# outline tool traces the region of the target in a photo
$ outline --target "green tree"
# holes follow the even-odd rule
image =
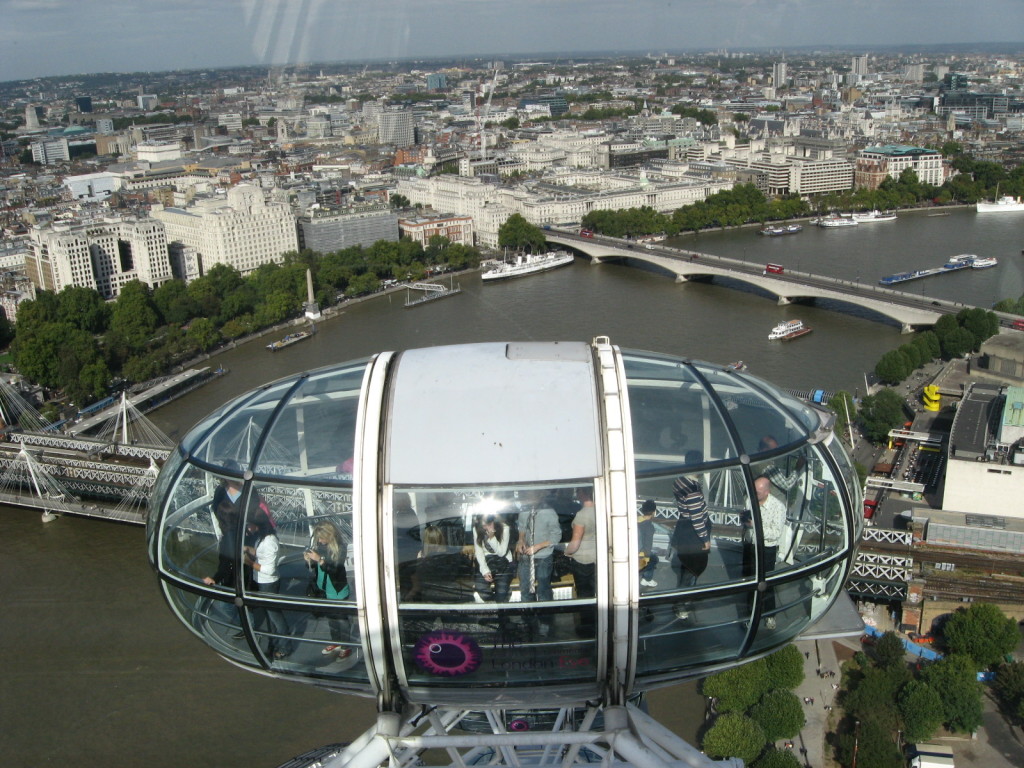
[[[999,332],[999,323],[998,318],[993,312],[985,310],[979,307],[961,310],[957,315],[957,321],[962,327],[971,333],[975,341],[973,351],[979,350],[982,343],[989,338]]]
[[[250,315],[243,315],[227,321],[221,328],[220,331],[223,336],[228,339],[236,339],[254,332],[257,328],[254,318]]]
[[[189,293],[188,287],[184,281],[177,279],[172,279],[158,286],[153,292],[153,301],[164,323],[172,323],[183,325],[195,316],[196,305]]]
[[[391,207],[395,209],[405,209],[410,207],[410,202],[408,198],[401,194],[396,193],[389,195],[389,202]]]
[[[799,759],[792,750],[786,749],[782,750],[770,748],[755,762],[753,768],[801,768],[802,764]]]
[[[974,350],[976,343],[976,337],[967,329],[960,327],[943,337],[942,342],[943,357],[948,360],[963,356]]]
[[[366,272],[351,279],[349,283],[349,291],[351,295],[358,296],[374,292],[380,289],[380,280],[373,272]]]
[[[892,385],[898,384],[910,375],[914,367],[900,348],[885,353],[876,364],[875,373],[882,382]]]
[[[765,683],[769,690],[776,689],[793,690],[804,681],[804,656],[795,645],[790,644],[764,658],[767,676]]]
[[[499,247],[506,247],[533,253],[542,252],[547,245],[542,230],[530,223],[518,213],[513,213],[499,228]]]
[[[716,707],[721,712],[744,712],[754,705],[769,688],[767,666],[763,659],[752,662],[718,672],[705,679],[702,688],[703,695],[717,699]]]
[[[205,318],[196,318],[190,325],[186,334],[187,340],[197,349],[204,352],[208,351],[220,343],[221,338],[220,334],[212,320]]]
[[[845,710],[857,720],[878,722],[884,728],[894,731],[898,727],[899,719],[895,701],[897,693],[910,679],[911,675],[907,668],[886,668],[869,666],[862,670],[859,678],[851,678],[850,687],[844,695],[842,701]]]
[[[783,738],[791,738],[797,735],[805,724],[806,720],[802,703],[795,694],[788,690],[777,689],[767,692],[762,698],[750,711],[750,718],[761,726],[767,741],[773,742]]]
[[[1015,621],[1004,615],[997,606],[987,603],[972,603],[968,609],[960,609],[948,620],[943,629],[944,639],[951,654],[964,654],[972,659],[977,669],[983,669],[991,665],[1000,663],[1004,657],[1015,649],[1020,639],[1020,635]]]
[[[937,692],[921,681],[909,681],[898,694],[897,704],[903,725],[903,736],[906,741],[913,743],[928,740],[943,722],[944,712],[942,701]]]
[[[109,326],[108,341],[112,348],[126,350],[130,353],[137,353],[146,349],[159,324],[159,315],[152,301],[149,288],[138,280],[132,280],[124,285],[112,308]]]
[[[835,433],[845,438],[848,433],[850,421],[856,420],[857,412],[856,404],[853,397],[849,392],[843,391],[837,391],[828,402],[827,407],[836,415]]]
[[[874,721],[861,721],[849,731],[841,733],[837,738],[836,755],[841,765],[850,766],[855,763],[859,766],[869,766],[873,768],[904,768],[904,759],[894,741],[891,731]]]
[[[993,688],[1005,711],[1019,722],[1024,720],[1024,662],[1014,662],[1000,665],[993,683]]]
[[[902,398],[894,390],[886,388],[873,395],[866,396],[862,400],[859,419],[869,440],[876,443],[885,440],[890,430],[899,427],[906,421]]]
[[[110,309],[95,290],[81,286],[67,286],[57,296],[57,317],[58,321],[67,323],[93,334],[98,334],[106,331],[110,315]]]
[[[712,758],[738,757],[746,763],[754,761],[763,751],[767,741],[761,727],[749,717],[735,713],[727,713],[718,717],[713,725],[704,735],[702,746],[705,753]]]
[[[943,707],[943,721],[950,730],[968,732],[975,731],[982,721],[981,684],[977,683],[975,662],[968,655],[952,654],[925,668],[922,673],[922,681],[931,687],[940,697]]]
[[[879,665],[884,668],[896,667],[905,665],[905,658],[906,650],[900,638],[895,632],[887,631],[879,638],[874,647],[874,654]]]

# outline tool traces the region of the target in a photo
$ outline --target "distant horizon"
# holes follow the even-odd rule
[[[297,71],[328,67],[356,67],[369,64],[390,66],[420,62],[454,64],[460,61],[533,61],[565,66],[575,59],[658,58],[684,56],[706,56],[734,54],[760,55],[797,53],[803,55],[819,53],[826,55],[897,55],[901,53],[932,54],[953,53],[961,55],[978,54],[1015,53],[1024,57],[1024,42],[996,41],[967,43],[937,43],[905,45],[894,44],[885,46],[833,45],[774,46],[725,49],[696,48],[654,52],[650,50],[619,50],[558,52],[542,51],[522,53],[454,54],[446,55],[326,60],[286,63],[244,63],[159,69],[100,70],[89,72],[73,72],[0,80],[0,86],[44,80],[57,80],[110,75],[115,76],[151,76],[179,73],[238,70],[272,70]]]
[[[1024,4],[1019,0],[978,0],[966,10],[960,0],[636,0],[626,4],[613,0],[401,0],[385,4],[363,0],[226,0],[212,4],[204,0],[135,0],[105,4],[101,12],[86,13],[78,0],[0,0],[0,81],[7,83],[46,78],[64,78],[100,73],[123,74],[259,67],[293,67],[319,62],[417,61],[514,57],[533,58],[621,55],[684,55],[700,52],[808,51],[959,50],[970,48],[1024,50]],[[992,41],[993,35],[1005,36],[1007,30],[1018,30],[1019,41]],[[952,22],[960,42],[937,42],[948,38]]]

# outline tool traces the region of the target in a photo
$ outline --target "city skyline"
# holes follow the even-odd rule
[[[605,0],[503,0],[403,0],[386,4],[355,0],[235,0],[213,4],[200,0],[114,0],[103,5],[104,14],[83,14],[84,5],[70,0],[0,0],[0,12],[6,22],[0,30],[0,81],[101,72],[159,71],[257,65],[290,65],[319,62],[542,54],[571,56],[602,51],[669,53],[691,50],[730,50],[822,46],[870,51],[871,47],[985,43],[1020,43],[1024,38],[1024,4],[1016,0],[981,0],[965,15],[962,4],[948,0],[851,0],[641,0],[627,4]]]

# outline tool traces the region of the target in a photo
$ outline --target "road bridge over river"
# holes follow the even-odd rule
[[[563,230],[551,229],[543,231],[549,244],[570,248],[591,258],[592,262],[628,259],[647,263],[673,274],[677,282],[722,278],[753,286],[776,296],[780,304],[825,299],[870,310],[899,324],[905,333],[932,326],[944,314],[954,314],[971,306],[960,303],[915,296],[888,288],[787,269],[783,274],[766,273],[763,266],[735,259],[652,243],[642,243],[597,235],[585,236]]]

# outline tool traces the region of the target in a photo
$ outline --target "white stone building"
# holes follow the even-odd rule
[[[267,263],[283,263],[283,253],[299,250],[295,217],[287,203],[265,202],[263,190],[251,185],[240,185],[230,189],[225,196],[198,202],[187,208],[154,208],[151,215],[166,226],[168,243],[196,249],[203,274],[216,264],[228,264],[244,275]]]
[[[429,178],[412,178],[399,180],[397,192],[407,197],[412,204],[420,204],[434,209],[472,217],[479,245],[497,247],[499,228],[512,213],[518,213],[537,226],[578,222],[592,210],[620,210],[648,206],[662,213],[669,213],[680,207],[702,200],[709,195],[732,187],[732,180],[687,178],[661,182],[651,181],[643,174],[613,173],[565,168],[556,168],[541,181],[512,188],[485,183],[480,178],[466,178],[447,175]]]
[[[124,284],[136,279],[154,288],[172,278],[164,225],[151,218],[132,219],[110,217],[101,221],[89,222],[60,223],[43,227],[34,227],[30,233],[31,250],[26,260],[26,272],[37,288],[59,292],[70,285],[95,289],[104,299],[116,298]]]

